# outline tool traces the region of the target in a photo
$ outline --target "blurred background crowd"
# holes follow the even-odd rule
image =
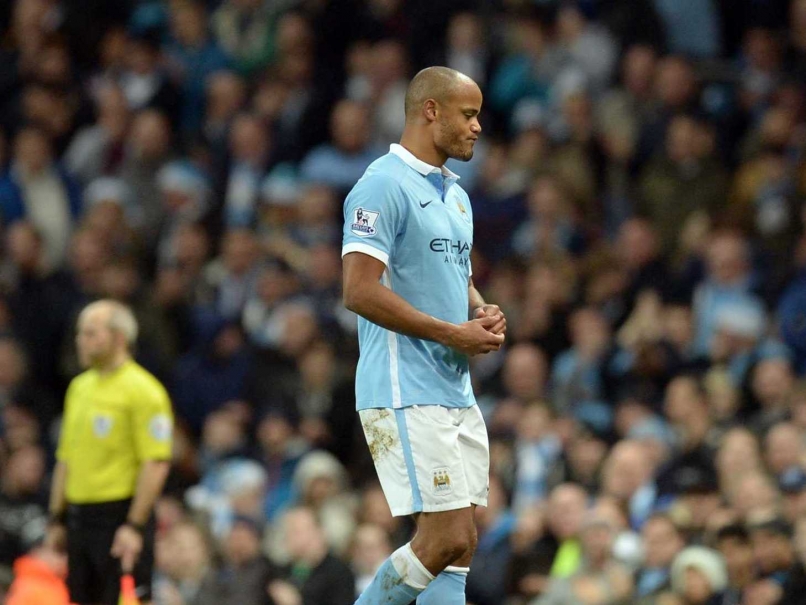
[[[410,538],[411,523],[390,517],[354,412],[355,318],[340,305],[341,204],[348,189],[402,132],[405,85],[418,68],[446,64],[474,78],[485,92],[482,138],[470,163],[448,163],[470,195],[475,215],[474,280],[487,300],[501,305],[509,319],[508,343],[500,352],[473,359],[474,386],[491,435],[492,470],[489,508],[478,510],[480,544],[468,581],[468,601],[476,605],[717,605],[803,604],[806,595],[806,0],[17,0],[0,4],[0,587],[12,581],[14,561],[40,540],[47,520],[47,488],[66,384],[79,370],[73,347],[75,314],[88,301],[109,296],[132,305],[142,329],[136,358],[168,385],[177,415],[175,462],[166,492],[158,504],[157,605],[349,605],[387,555]]]

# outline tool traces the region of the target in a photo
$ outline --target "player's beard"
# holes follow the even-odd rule
[[[450,122],[446,121],[440,123],[439,133],[440,137],[439,143],[442,150],[448,157],[462,161],[469,161],[473,156],[473,147],[472,142],[467,138],[462,136]]]

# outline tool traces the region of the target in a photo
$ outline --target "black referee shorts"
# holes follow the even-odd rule
[[[67,520],[68,585],[71,602],[81,605],[117,605],[120,592],[120,580],[122,573],[119,559],[112,557],[110,553],[116,531],[126,520],[132,500],[126,500],[94,504],[68,505]],[[133,573],[138,596],[143,601],[150,601],[154,555],[155,523],[153,518],[147,523],[144,533],[143,548]]]

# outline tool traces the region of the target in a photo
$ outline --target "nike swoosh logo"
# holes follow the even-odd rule
[[[423,208],[427,207],[428,205],[432,203],[432,201],[429,201],[425,203],[421,202],[419,202],[420,207]]]

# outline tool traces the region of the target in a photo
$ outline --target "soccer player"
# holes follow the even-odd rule
[[[356,379],[357,408],[384,493],[394,516],[415,515],[418,529],[414,539],[391,555],[357,601],[359,605],[407,605],[416,599],[419,605],[464,605],[466,577],[477,539],[474,518],[475,505],[487,505],[489,449],[486,427],[475,400],[468,371],[468,357],[500,349],[507,323],[498,306],[486,304],[472,283],[470,257],[473,240],[472,210],[467,195],[457,183],[458,177],[443,165],[448,158],[469,161],[481,130],[478,118],[482,103],[481,89],[468,77],[445,67],[432,67],[419,72],[410,83],[405,100],[406,125],[399,145],[392,145],[389,153],[374,162],[348,195],[344,210],[343,265],[345,306],[358,314],[360,355]]]
[[[88,305],[79,316],[76,342],[81,363],[88,369],[73,380],[67,390],[64,415],[51,487],[48,541],[53,544],[67,541],[68,583],[71,601],[80,605],[117,605],[122,573],[133,573],[141,603],[150,603],[155,525],[152,512],[155,502],[161,492],[170,467],[173,418],[168,394],[158,380],[132,359],[130,349],[136,340],[138,327],[131,310],[118,302],[103,300]]]

